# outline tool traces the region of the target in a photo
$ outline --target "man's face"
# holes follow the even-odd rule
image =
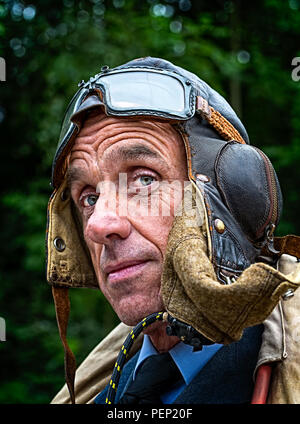
[[[82,218],[85,241],[89,249],[100,288],[122,321],[128,325],[134,325],[147,315],[164,309],[160,293],[160,283],[164,254],[175,211],[181,199],[183,184],[187,177],[185,149],[180,136],[169,123],[149,119],[145,120],[117,118],[97,114],[87,120],[76,139],[71,153],[68,174],[72,197]]]

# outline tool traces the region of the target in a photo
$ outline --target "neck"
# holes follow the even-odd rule
[[[167,323],[157,322],[156,322],[144,330],[144,334],[146,334],[149,336],[152,343],[159,353],[167,352],[168,351],[173,347],[180,341],[178,337],[174,336],[168,336],[166,333],[166,329]]]

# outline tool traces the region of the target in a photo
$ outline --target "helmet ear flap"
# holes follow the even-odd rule
[[[220,151],[215,164],[216,183],[225,203],[237,221],[248,238],[254,243],[262,241],[266,239],[267,233],[271,228],[274,230],[279,223],[282,207],[282,196],[280,186],[274,169],[270,161],[262,151],[255,147],[247,145],[242,145],[233,141],[225,145]]]
[[[82,231],[82,227],[76,214],[74,204],[68,191],[66,178],[59,188],[55,190],[49,202],[48,211],[47,240],[46,238],[47,254],[47,280],[52,286],[67,287],[86,287],[100,289],[96,278],[89,254],[84,241]]]

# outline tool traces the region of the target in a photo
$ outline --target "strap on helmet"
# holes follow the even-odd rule
[[[63,345],[65,358],[64,357],[65,371],[65,378],[69,391],[72,404],[75,404],[75,395],[74,384],[76,368],[76,362],[75,357],[68,345],[66,337],[67,335],[67,328],[70,310],[70,305],[68,288],[56,287],[52,286],[52,292],[55,306],[57,322],[59,330],[60,337]]]
[[[196,109],[204,119],[206,119],[221,136],[224,139],[228,141],[234,140],[242,144],[247,144],[246,142],[240,134],[236,129],[223,115],[208,104],[207,100],[200,96],[197,96],[196,105]]]

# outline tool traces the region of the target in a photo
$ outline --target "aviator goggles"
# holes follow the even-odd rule
[[[53,165],[52,183],[55,187],[55,169],[61,156],[65,157],[66,149],[70,142],[80,129],[80,122],[79,115],[96,107],[103,107],[107,115],[124,117],[129,116],[152,116],[165,119],[180,120],[190,119],[195,114],[196,94],[189,79],[176,73],[165,70],[141,68],[134,67],[114,70],[98,74],[88,80],[79,84],[80,88],[70,102],[64,117],[58,144]]]

